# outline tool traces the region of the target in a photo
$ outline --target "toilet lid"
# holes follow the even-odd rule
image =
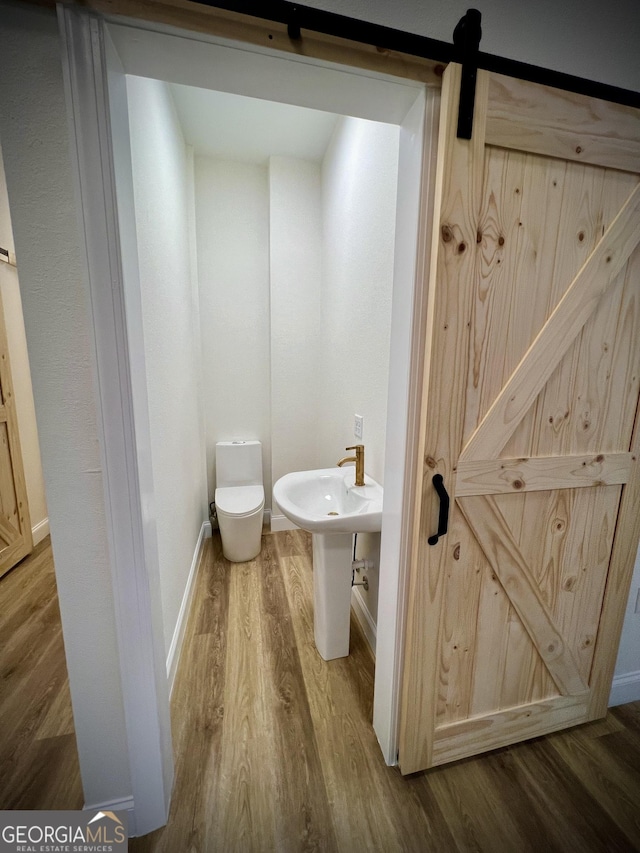
[[[215,500],[216,510],[226,514],[240,516],[249,514],[259,509],[264,501],[264,490],[262,485],[224,487],[215,489]]]

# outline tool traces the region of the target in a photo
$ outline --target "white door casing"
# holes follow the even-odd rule
[[[152,496],[149,487],[148,461],[137,449],[149,446],[148,425],[143,415],[146,403],[144,382],[132,374],[130,340],[141,341],[140,319],[125,301],[123,265],[115,189],[115,171],[103,22],[76,7],[58,6],[71,136],[75,143],[76,195],[82,218],[89,273],[90,309],[95,357],[95,372],[103,464],[109,547],[132,790],[130,807],[131,834],[143,835],[166,823],[173,779],[173,771],[168,694],[158,593],[158,574]],[[111,95],[118,104],[117,69],[111,69]]]

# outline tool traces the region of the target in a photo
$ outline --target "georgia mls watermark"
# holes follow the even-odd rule
[[[126,853],[128,846],[127,812],[99,811],[95,813],[88,811],[0,811],[0,853]]]

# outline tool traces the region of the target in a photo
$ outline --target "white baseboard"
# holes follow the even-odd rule
[[[210,521],[205,521],[202,525],[195,549],[176,625],[167,657],[167,675],[169,687],[169,695],[171,696],[185,632],[189,612],[195,586],[195,580],[202,553],[204,538],[210,538],[212,534]]]
[[[640,671],[635,671],[614,677],[609,699],[609,707],[611,707],[640,700]]]
[[[135,815],[134,800],[131,796],[126,798],[106,801],[94,804],[85,804],[82,810],[89,811],[103,812],[112,811],[116,812],[121,811],[126,811],[128,815],[128,834],[130,838],[136,835],[136,824]]]
[[[357,620],[375,657],[376,649],[377,626],[364,600],[358,587],[353,587],[351,591],[351,605]]]
[[[34,546],[38,544],[46,538],[49,534],[49,519],[47,517],[32,527],[32,537]]]
[[[284,515],[271,515],[270,524],[271,532],[277,532],[287,530],[299,529],[297,525],[291,521]]]

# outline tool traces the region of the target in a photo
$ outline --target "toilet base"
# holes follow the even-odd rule
[[[251,515],[240,517],[227,516],[218,511],[218,521],[222,543],[223,556],[231,562],[238,563],[247,562],[256,558],[261,550],[261,540],[263,521],[263,505]]]

